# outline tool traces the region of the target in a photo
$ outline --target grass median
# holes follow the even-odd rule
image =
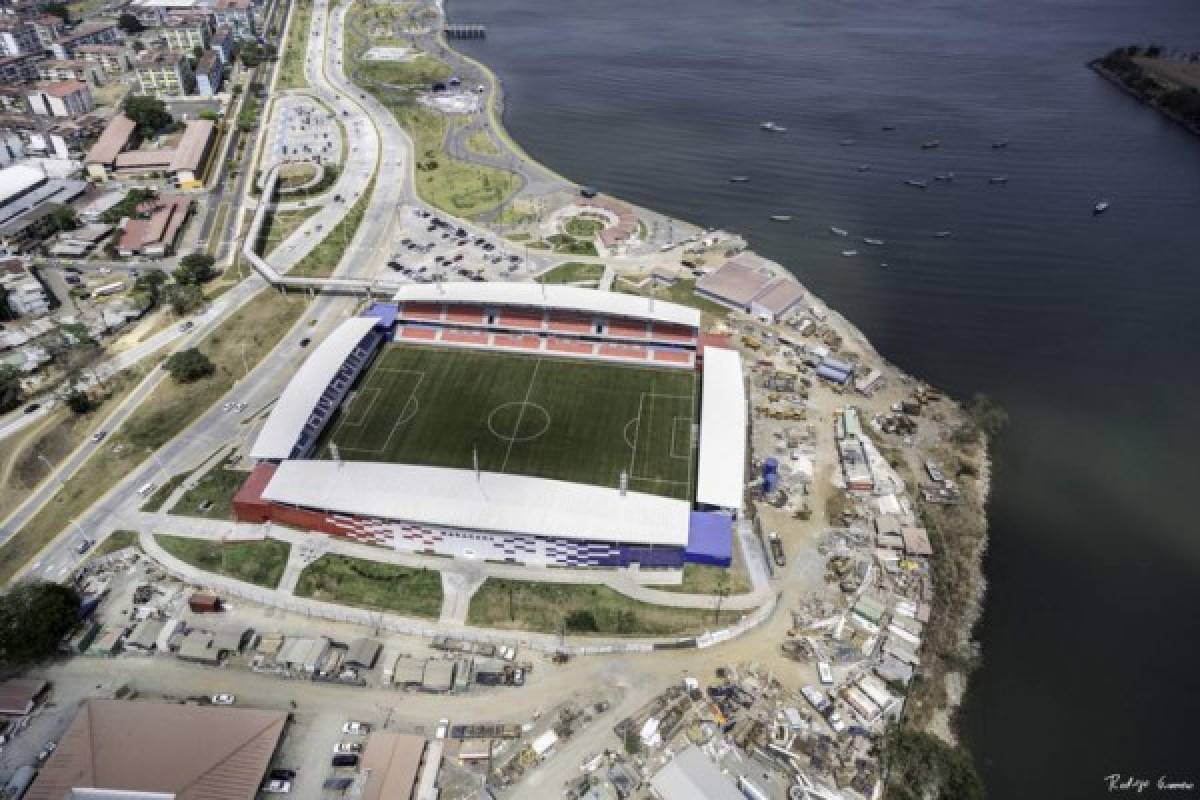
[[[487,578],[472,598],[468,613],[468,624],[485,627],[580,635],[670,636],[700,633],[716,626],[713,611],[670,607],[640,602],[602,585],[543,583]],[[730,624],[737,615],[726,612],[721,619],[723,624]]]
[[[293,0],[293,5],[286,43],[279,69],[276,88],[281,90],[309,87],[304,72],[304,66],[311,25],[312,9],[312,0]]]
[[[577,262],[566,262],[536,277],[537,282],[548,284],[574,284],[585,282],[596,285],[604,275],[605,266],[599,263]]]
[[[266,213],[255,242],[254,250],[258,255],[266,257],[277,247],[301,226],[310,217],[319,211],[319,207],[311,207],[298,210],[270,211]]]
[[[16,572],[70,523],[104,495],[112,486],[139,467],[152,453],[189,426],[232,387],[243,371],[243,362],[252,367],[270,351],[301,315],[308,302],[301,296],[282,295],[272,289],[265,289],[222,323],[201,342],[198,348],[214,362],[215,374],[194,383],[181,385],[168,378],[163,379],[120,427],[109,434],[105,442],[63,485],[50,501],[0,549],[0,585],[8,582]]]
[[[199,569],[268,588],[276,588],[283,574],[290,552],[289,543],[269,539],[228,543],[209,540],[165,535],[158,535],[154,539],[161,547],[173,556]]]
[[[372,177],[365,190],[350,209],[318,245],[286,272],[292,276],[321,278],[331,276],[334,272],[354,237],[364,217],[375,187],[375,176]]]
[[[186,490],[176,505],[171,509],[169,513],[215,519],[233,519],[232,500],[238,489],[250,474],[246,472],[230,469],[219,463],[206,473],[190,488]]]
[[[294,593],[298,596],[370,609],[389,611],[409,616],[436,618],[440,615],[443,597],[440,572],[430,570],[413,568],[339,555],[325,555],[307,567],[301,574]]]

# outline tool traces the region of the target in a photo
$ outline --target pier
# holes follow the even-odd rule
[[[453,25],[445,25],[444,32],[447,38],[454,39],[481,39],[486,37],[486,27],[482,25],[474,25],[457,24]]]

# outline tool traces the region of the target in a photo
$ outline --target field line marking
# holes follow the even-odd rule
[[[359,395],[365,394],[371,392],[364,408],[361,413],[357,416],[356,421],[350,421],[349,416],[343,418],[338,428],[339,432],[344,427],[348,426],[353,427],[361,427],[373,408],[376,401],[382,392],[381,388],[371,387],[364,387],[359,390]]]
[[[691,450],[690,443],[690,429],[691,421],[690,416],[674,415],[672,422],[670,456],[675,459],[689,459]],[[676,443],[680,420],[686,422],[688,431],[687,437],[688,448],[685,454],[679,455],[676,450]]]
[[[535,367],[533,371],[526,391],[512,436],[510,439],[504,460],[501,467],[500,472],[504,473],[514,444],[516,435],[520,430],[520,426],[527,406],[532,393],[533,387],[542,359],[538,358],[535,363]]]
[[[643,405],[646,393],[642,391],[639,395],[639,400],[638,413],[636,418],[637,422],[634,440],[631,455],[629,472],[628,473],[630,479],[633,479],[635,472],[635,465],[637,450],[637,446],[641,437],[641,426],[642,428],[641,418]]]

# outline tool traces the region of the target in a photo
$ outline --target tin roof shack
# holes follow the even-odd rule
[[[303,638],[299,637],[289,637],[285,641],[278,655],[277,663],[292,671],[299,672],[309,675],[316,673],[322,666],[331,649],[331,641],[326,637]]]
[[[403,655],[398,657],[394,663],[392,670],[393,675],[392,680],[393,685],[403,688],[414,688],[421,685],[427,663],[425,659],[415,659]]]
[[[11,716],[23,716],[31,713],[39,701],[45,697],[49,685],[45,680],[31,679],[11,679],[0,684],[0,714]]]
[[[412,797],[421,763],[426,747],[426,740],[419,736],[388,732],[375,732],[370,735],[360,764],[367,778],[361,796],[363,800],[408,800]]]
[[[165,619],[151,616],[144,619],[137,624],[126,640],[126,646],[147,653],[151,653],[156,649],[158,639],[165,625]]]
[[[421,687],[423,691],[437,693],[449,692],[453,685],[456,661],[447,659],[432,659],[426,663]]]
[[[923,528],[911,526],[904,526],[901,531],[905,553],[911,556],[928,557],[933,553],[927,530]]]
[[[193,592],[188,601],[190,610],[195,613],[203,613],[216,612],[222,610],[220,598],[214,594],[206,592]]]
[[[213,646],[214,638],[212,634],[206,631],[195,629],[187,633],[180,646],[176,656],[182,660],[213,666],[219,665],[219,651]]]
[[[235,627],[223,629],[217,632],[214,638],[214,647],[222,657],[240,654],[254,639],[254,630],[250,628]]]
[[[343,663],[347,666],[368,670],[372,669],[378,659],[381,649],[381,645],[378,641],[364,637],[353,640],[350,644]]]
[[[876,543],[878,547],[895,550],[901,550],[904,546],[904,541],[901,532],[902,527],[900,518],[893,514],[881,514],[875,518],[874,523],[876,531]]]
[[[474,682],[480,685],[489,686],[503,685],[506,681],[506,669],[507,665],[504,661],[494,658],[477,658],[474,663]]]
[[[859,437],[842,439],[837,443],[845,484],[847,490],[856,490],[869,491],[874,488],[874,481],[865,449]]]

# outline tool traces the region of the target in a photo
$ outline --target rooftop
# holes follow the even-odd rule
[[[745,481],[747,412],[741,357],[736,351],[715,347],[705,347],[702,380],[701,422],[698,457],[696,500],[699,504],[738,510],[742,504]]]
[[[28,800],[62,800],[76,789],[154,793],[181,800],[252,800],[257,794],[259,785],[283,732],[287,714],[280,712],[99,699],[86,700],[27,794]]]
[[[361,795],[362,800],[408,800],[412,795],[426,742],[424,738],[415,735],[385,732],[375,732],[370,735],[362,761],[362,767],[367,776],[366,785]]]
[[[402,286],[393,298],[397,302],[463,303],[524,306],[540,308],[568,309],[586,313],[622,316],[696,327],[700,325],[700,311],[685,306],[651,298],[564,285],[491,282],[448,282],[444,283],[412,284]]]
[[[762,259],[749,253],[742,253],[725,262],[721,267],[701,278],[696,285],[696,290],[705,292],[735,305],[748,308],[750,303],[768,286],[774,275]]]
[[[117,157],[127,146],[136,129],[136,123],[123,114],[117,114],[108,124],[99,138],[88,153],[84,163],[112,165]]]
[[[448,526],[468,530],[513,532],[530,535],[610,542],[625,542],[684,547],[688,541],[690,506],[686,501],[606,487],[509,474],[446,468],[358,461],[286,461],[280,465],[262,495],[270,501],[343,513]]]

